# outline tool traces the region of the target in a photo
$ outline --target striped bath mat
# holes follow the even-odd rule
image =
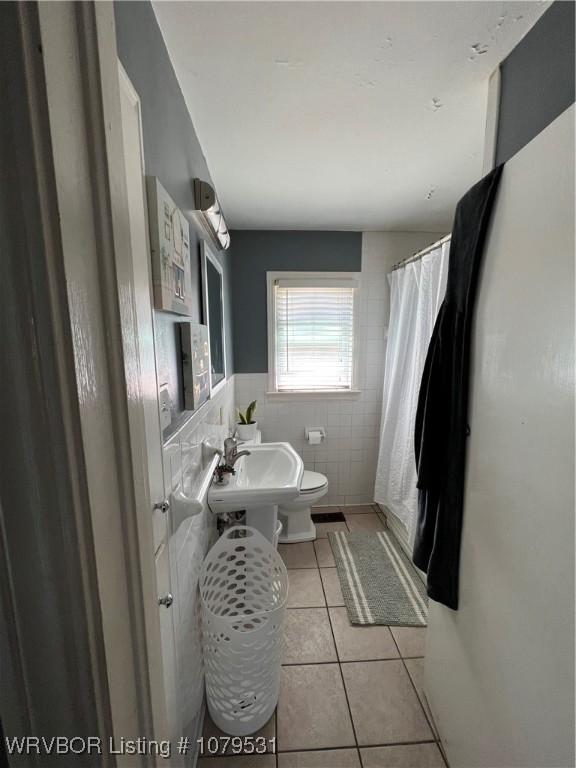
[[[335,558],[337,570],[348,615],[352,624],[371,625],[427,626],[428,603],[425,586],[401,548],[389,531],[347,533],[338,531],[329,533],[329,538]]]

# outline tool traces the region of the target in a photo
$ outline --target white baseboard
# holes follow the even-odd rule
[[[387,525],[394,534],[396,538],[401,545],[407,556],[411,557],[412,553],[408,533],[405,527],[393,512],[391,512],[388,508],[381,504],[378,504],[379,507],[386,519]]]
[[[408,558],[412,561],[413,544],[410,540],[408,532],[402,522],[398,519],[396,515],[383,505],[378,504],[385,518],[388,526],[400,544]],[[424,583],[426,583],[426,574],[414,565],[415,570]]]

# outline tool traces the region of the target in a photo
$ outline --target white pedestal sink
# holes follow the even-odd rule
[[[246,524],[257,529],[273,543],[277,519],[277,505],[291,500],[299,495],[304,468],[302,460],[289,443],[265,443],[249,446],[250,455],[241,457],[235,464],[236,474],[231,476],[228,485],[211,484],[208,494],[208,503],[213,512],[218,513],[232,512],[246,510]]]

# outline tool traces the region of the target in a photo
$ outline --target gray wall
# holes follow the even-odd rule
[[[195,176],[211,182],[209,170],[181,91],[150,2],[115,2],[116,35],[119,57],[141,100],[146,174],[158,177],[165,188],[185,214],[194,208],[192,180]],[[176,323],[186,319],[182,316],[155,311],[155,324],[158,372],[160,383],[167,382],[173,402],[173,420],[177,423],[183,419],[183,399]],[[193,220],[189,217],[191,232],[192,281],[195,298],[191,320],[202,322],[199,240]],[[225,291],[227,326],[228,373],[233,373],[233,362],[230,329],[231,320],[229,284],[229,256],[225,253],[219,256],[225,272]]]
[[[575,6],[573,0],[556,0],[510,54],[501,64],[501,88],[496,155],[497,164],[508,160],[575,101]]]
[[[361,258],[362,236],[359,232],[284,231],[246,231],[232,231],[231,261],[232,271],[232,301],[233,335],[235,369],[236,373],[261,373],[268,371],[267,348],[267,315],[266,272],[287,270],[304,271],[361,271]]]

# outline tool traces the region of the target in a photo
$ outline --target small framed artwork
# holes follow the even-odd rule
[[[192,289],[190,251],[190,230],[188,221],[156,177],[147,177],[146,182],[149,215],[154,303],[156,309],[187,315],[192,314]]]
[[[189,322],[181,322],[180,327],[180,333],[182,368],[184,391],[184,404],[185,410],[195,410],[210,398],[210,375],[208,326]]]

